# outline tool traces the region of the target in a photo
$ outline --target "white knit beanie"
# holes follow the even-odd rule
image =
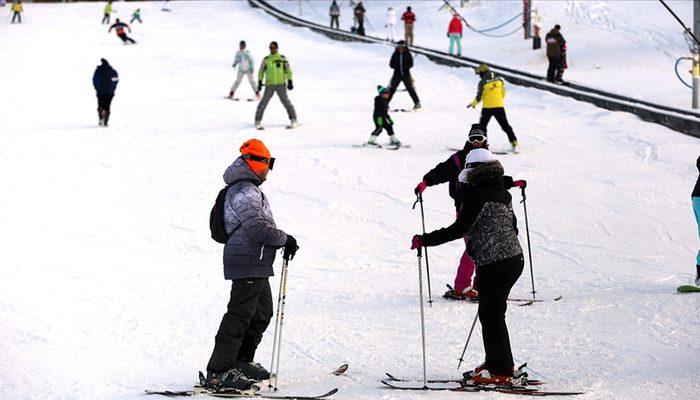
[[[465,163],[465,167],[460,173],[458,178],[460,182],[467,183],[467,179],[469,171],[480,164],[495,161],[497,160],[495,156],[489,150],[482,148],[478,148],[470,151],[467,155]]]

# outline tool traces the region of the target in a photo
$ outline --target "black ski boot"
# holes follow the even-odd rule
[[[205,380],[201,382],[202,386],[209,390],[216,391],[220,391],[230,389],[241,392],[248,391],[256,392],[258,388],[254,386],[252,381],[246,378],[240,370],[236,368],[232,368],[226,371],[218,373],[210,371],[208,371]]]
[[[259,382],[270,378],[270,374],[263,366],[258,363],[250,362],[239,360],[234,363],[233,367],[241,372],[247,379],[252,381]]]

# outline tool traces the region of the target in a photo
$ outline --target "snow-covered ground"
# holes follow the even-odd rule
[[[332,41],[310,31],[285,25],[242,2],[173,2],[171,14],[160,12],[160,3],[141,3],[144,24],[133,26],[137,46],[124,46],[100,24],[103,3],[25,4],[26,25],[0,24],[0,184],[0,399],[136,399],[147,388],[188,388],[206,364],[229,293],[229,283],[222,279],[221,246],[209,239],[208,215],[227,165],[237,156],[239,143],[254,136],[265,141],[278,161],[264,188],[280,228],[296,236],[301,248],[290,267],[280,383],[282,393],[315,393],[338,386],[337,399],[405,399],[518,398],[508,395],[392,392],[379,383],[385,372],[418,378],[422,374],[416,254],[408,250],[411,236],[420,230],[420,214],[412,209],[414,186],[428,169],[449,156],[448,147],[462,146],[467,127],[478,118],[478,111],[464,109],[478,82],[468,70],[440,67],[418,56],[414,72],[425,111],[394,115],[399,138],[413,147],[397,151],[355,148],[372,130],[371,111],[376,85],[387,82],[390,47]],[[562,301],[508,309],[508,321],[515,356],[549,381],[548,389],[586,390],[581,399],[691,399],[698,392],[700,296],[674,294],[676,286],[690,282],[698,243],[689,198],[695,180],[700,141],[624,113],[615,113],[540,91],[509,86],[507,113],[521,141],[522,154],[500,157],[508,173],[528,180],[528,207],[537,291],[543,299],[563,294]],[[295,131],[285,131],[286,113],[274,98],[264,118],[265,132],[252,130],[255,103],[225,101],[235,71],[230,68],[237,42],[246,39],[258,64],[270,40],[276,40],[293,67],[295,88],[290,94],[303,125]],[[430,250],[433,307],[426,310],[429,377],[457,376],[456,363],[477,307],[440,299],[445,283],[451,283],[462,246],[456,242]],[[121,73],[109,128],[97,128],[91,75],[103,56]],[[429,230],[450,224],[454,211],[445,186],[425,191],[426,220]],[[466,368],[482,360],[481,334],[477,331],[466,354]],[[506,137],[492,121],[489,134],[495,149],[506,147]],[[268,329],[257,358],[268,365],[273,331]],[[528,296],[530,281],[526,272],[512,291],[515,296]],[[324,375],[345,361],[351,365],[346,377]],[[125,18],[137,4],[115,3],[118,16]],[[401,91],[392,104],[411,105],[407,95]],[[523,229],[522,206],[514,204]]]
[[[568,46],[568,67],[564,79],[609,91],[674,107],[691,108],[691,90],[680,82],[673,71],[676,59],[689,56],[688,48],[682,35],[683,29],[668,11],[657,1],[535,0],[534,5],[541,17],[542,37],[556,24],[560,24]],[[363,1],[367,12],[366,31],[368,35],[385,37],[385,14],[387,7],[392,6],[400,15],[396,30],[399,37],[403,37],[403,22],[399,19],[409,4],[417,17],[414,36],[416,45],[448,51],[449,43],[446,34],[451,15],[441,1],[392,1]],[[523,39],[522,30],[509,36],[501,38],[488,37],[465,28],[463,40],[463,55],[545,76],[548,64],[544,43],[541,50],[532,51],[532,41]],[[460,0],[450,0],[471,25],[480,30],[497,26],[522,12],[522,0],[501,0],[497,1],[471,0],[459,9]],[[328,10],[329,1],[305,1],[301,2],[301,17],[325,24],[329,23]],[[686,25],[692,27],[692,0],[667,1]],[[340,28],[347,29],[353,24],[351,2],[344,0],[338,2],[341,6]],[[278,0],[271,3],[295,15],[299,15],[299,0]],[[501,35],[514,31],[522,21],[520,17],[503,27],[486,33],[490,35]],[[683,61],[678,72],[690,84],[690,61]]]

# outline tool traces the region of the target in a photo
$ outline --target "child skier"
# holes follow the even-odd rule
[[[228,98],[230,99],[234,99],[234,94],[242,80],[243,76],[246,75],[257,99],[260,100],[260,94],[256,87],[255,81],[253,76],[254,68],[254,62],[252,57],[246,47],[246,41],[241,40],[239,44],[239,50],[236,54],[232,67],[236,68],[238,65],[237,78],[230,90]]]
[[[136,19],[139,23],[143,23],[142,22],[140,15],[140,12],[141,14],[140,8],[137,8],[132,14],[131,21],[130,19],[130,24],[132,24]]]
[[[109,27],[108,34],[112,29],[116,29],[116,33],[118,37],[122,40],[124,44],[133,43],[131,44],[136,44],[136,41],[126,35],[125,28],[131,34],[131,28],[126,24],[122,22],[117,18],[115,23]]]
[[[388,114],[388,103],[390,95],[389,89],[380,85],[377,86],[378,94],[374,99],[374,105],[373,118],[375,125],[375,129],[371,134],[367,144],[368,145],[380,147],[376,141],[377,138],[382,131],[382,129],[386,130],[389,136],[391,145],[398,147],[401,147],[401,142],[395,137],[393,129],[393,121]]]

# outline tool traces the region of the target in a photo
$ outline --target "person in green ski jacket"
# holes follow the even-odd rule
[[[113,1],[109,0],[105,6],[104,9],[104,15],[101,23],[104,24],[110,24],[110,17],[113,10],[112,7],[112,2]]]
[[[133,24],[133,22],[137,20],[139,23],[143,23],[142,22],[140,15],[140,8],[137,8],[132,14],[131,19],[129,23],[132,24]]]
[[[236,54],[232,67],[238,67],[237,78],[230,90],[228,98],[230,99],[234,99],[234,94],[242,80],[244,75],[247,75],[248,79],[257,99],[260,99],[259,91],[256,87],[253,75],[254,71],[254,62],[249,50],[246,49],[246,42],[242,39],[239,44],[239,50]]]
[[[290,121],[289,129],[298,126],[297,117],[294,107],[288,97],[287,90],[293,90],[292,75],[292,71],[286,57],[278,52],[278,43],[274,41],[269,44],[270,54],[264,58],[258,72],[258,93],[262,88],[264,79],[265,90],[256,111],[255,118],[255,125],[258,130],[263,129],[261,122],[264,112],[272,96],[277,93],[288,114]]]

